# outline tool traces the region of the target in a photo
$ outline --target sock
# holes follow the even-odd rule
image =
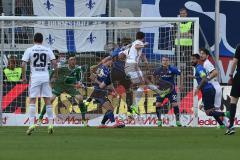
[[[101,124],[105,124],[106,123],[108,119],[112,122],[115,122],[113,111],[109,110],[105,113],[105,114],[102,120]]]
[[[209,113],[209,116],[213,116],[216,121],[217,121],[219,125],[224,125],[223,122],[220,117],[225,115],[224,114],[223,112],[213,111]]]
[[[224,116],[223,117],[225,116],[224,112],[214,111],[211,113],[216,116],[220,117]]]
[[[46,112],[46,105],[44,105],[40,113],[39,120],[42,120]]]
[[[158,94],[160,93],[160,91],[157,86],[150,84],[152,85],[147,85],[147,87],[153,91]]]
[[[161,121],[161,107],[156,107],[156,112],[158,119],[158,121]]]
[[[132,113],[131,106],[133,102],[133,95],[132,91],[127,91],[126,94],[126,100],[127,108],[128,112]]]
[[[34,123],[35,118],[36,114],[36,108],[35,104],[30,104],[29,107],[29,115],[30,125],[33,125]]]
[[[82,120],[86,121],[84,120],[86,120],[85,115],[86,114],[86,110],[85,106],[83,102],[79,102],[79,107],[81,112],[82,118]]]
[[[220,120],[220,116],[213,115],[213,116],[215,119],[219,124],[220,125],[224,125],[221,119]]]
[[[49,121],[49,125],[52,125],[53,123],[53,113],[52,106],[50,105],[46,105],[46,113]]]
[[[136,92],[135,101],[135,105],[138,106],[138,104],[143,94],[143,89],[141,87],[137,89]]]
[[[229,120],[230,118],[230,123],[229,128],[233,127],[234,125],[235,116],[236,112],[236,104],[231,103],[230,106],[230,116]]]
[[[180,120],[179,115],[179,108],[180,107],[177,106],[173,107],[175,116],[176,117],[176,121],[179,121]]]

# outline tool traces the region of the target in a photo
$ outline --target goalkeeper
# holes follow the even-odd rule
[[[79,66],[76,65],[76,59],[75,55],[70,55],[68,59],[68,64],[62,65],[64,64],[58,65],[57,69],[51,73],[51,79],[52,85],[53,91],[52,89],[53,97],[51,97],[51,103],[53,102],[56,97],[61,95],[63,93],[69,94],[71,96],[76,98],[74,99],[77,99],[80,110],[82,115],[82,119],[85,126],[87,126],[87,124],[85,116],[87,110],[86,107],[83,102],[83,97],[80,93],[78,89],[85,86],[81,83],[81,75],[83,71],[84,73],[84,69]],[[43,117],[46,112],[46,106],[44,106],[41,112],[39,117],[38,124],[41,124]]]

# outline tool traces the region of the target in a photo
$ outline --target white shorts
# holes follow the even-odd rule
[[[44,83],[40,83],[39,85],[31,85],[30,83],[29,88],[29,96],[30,98],[43,97],[52,97],[52,88],[50,86],[49,82],[42,82]]]
[[[222,89],[219,83],[217,82],[212,82],[212,84],[214,87],[216,91],[214,104],[215,108],[220,110],[222,98]]]
[[[140,69],[136,63],[126,63],[125,66],[125,71],[126,75],[130,78],[133,84],[135,84],[142,83],[144,80],[142,71]]]

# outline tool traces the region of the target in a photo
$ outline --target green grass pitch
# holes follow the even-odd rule
[[[17,159],[22,160],[70,160],[74,159],[81,160],[163,160],[230,160],[238,159],[240,154],[240,133],[238,129],[236,135],[228,136],[224,136],[224,130],[213,128],[130,128],[116,129],[110,128],[106,129],[90,128],[55,127],[55,131],[53,135],[48,135],[46,126],[39,128],[30,136],[25,135],[26,127],[0,127],[0,160],[13,160]]]

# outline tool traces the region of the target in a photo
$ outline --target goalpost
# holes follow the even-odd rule
[[[199,46],[199,18],[193,18],[133,17],[40,17],[18,16],[0,16],[1,34],[1,71],[12,63],[17,67],[19,67],[22,56],[25,50],[33,45],[33,33],[40,32],[44,34],[44,44],[53,50],[57,50],[64,55],[72,54],[76,54],[78,65],[88,67],[87,71],[83,76],[83,83],[87,86],[87,90],[81,90],[81,93],[87,97],[91,94],[93,88],[89,78],[88,80],[90,66],[96,64],[103,58],[111,54],[114,48],[119,46],[123,38],[128,38],[134,41],[136,32],[141,31],[145,33],[145,41],[149,43],[148,47],[143,50],[148,60],[151,71],[161,65],[161,57],[167,55],[170,59],[171,64],[182,70],[184,83],[183,89],[179,91],[180,83],[180,77],[176,78],[176,89],[178,94],[177,99],[179,104],[182,123],[187,126],[198,126],[198,98],[193,96],[193,91],[195,83],[192,79],[187,78],[189,74],[193,74],[190,59],[192,53],[198,53]],[[28,84],[23,84],[19,81],[11,82],[4,78],[4,72],[0,72],[0,100],[1,104],[0,115],[0,125],[27,125],[28,122],[27,117],[28,105],[29,101],[27,93]],[[139,107],[140,114],[134,124],[129,123],[130,126],[136,124],[140,126],[156,126],[155,105],[156,95],[150,91],[146,90],[140,102]],[[74,99],[68,95],[63,94],[55,100],[53,105],[55,114],[70,114],[64,122],[70,121],[70,125],[82,125],[76,117],[80,117],[80,111]],[[117,119],[128,122],[126,114],[127,110],[125,99],[127,94],[123,93],[123,95],[118,94],[114,95],[109,94],[110,101],[114,104],[117,115]],[[94,101],[89,105],[87,114],[90,124],[97,125],[98,117],[103,112],[98,108],[98,104]],[[180,22],[192,22],[191,33],[188,35],[180,33]],[[172,112],[168,104],[163,107],[164,118],[168,121],[174,120]],[[179,43],[184,36],[192,39],[192,46],[180,46]],[[40,98],[37,103],[38,114],[43,104],[43,102]],[[142,64],[141,65],[144,73],[152,74],[152,72],[146,71],[146,67]],[[60,122],[58,125],[68,125],[68,124]],[[173,124],[169,123],[165,125],[171,126]],[[3,60],[5,56],[9,60]]]

